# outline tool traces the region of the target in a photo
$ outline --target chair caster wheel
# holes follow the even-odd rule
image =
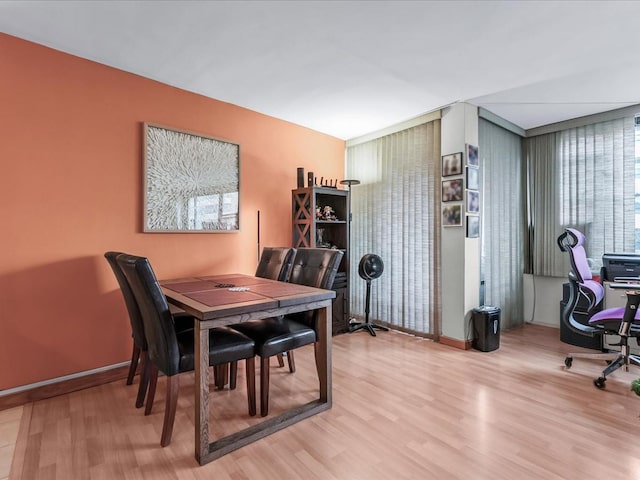
[[[606,378],[604,377],[599,377],[593,381],[594,385],[599,389],[603,389],[605,388]]]
[[[564,363],[567,369],[571,368],[572,364],[572,357],[569,357],[569,356],[565,358]]]

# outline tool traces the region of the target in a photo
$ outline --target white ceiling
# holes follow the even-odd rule
[[[277,1],[0,1],[0,31],[174,86],[302,125],[346,140],[426,113],[459,100],[483,107],[525,129],[634,104],[640,104],[640,56],[635,41],[640,23],[640,1]]]

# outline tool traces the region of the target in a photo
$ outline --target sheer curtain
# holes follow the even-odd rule
[[[479,148],[483,185],[482,191],[483,203],[481,225],[481,273],[485,283],[485,304],[501,308],[501,327],[507,329],[523,323],[523,284],[524,262],[524,198],[522,184],[522,142],[521,137],[480,117],[479,122]]]
[[[586,234],[588,255],[594,262],[592,269],[596,269],[604,252],[633,252],[635,247],[635,214],[634,210],[635,184],[635,160],[634,117],[628,117],[569,129],[525,139],[525,158],[529,180],[529,233],[532,271],[536,275],[565,276],[567,271],[567,260],[557,247],[556,240],[566,226],[572,226],[582,231]]]
[[[384,261],[384,274],[372,283],[370,319],[404,330],[429,336],[437,332],[440,308],[440,250],[439,243],[440,221],[440,119],[427,123],[347,148],[346,174],[348,178],[360,180],[361,184],[351,188],[351,207],[352,213],[350,263],[351,314],[364,316],[365,300],[365,281],[358,276],[358,263],[365,253],[376,253]]]

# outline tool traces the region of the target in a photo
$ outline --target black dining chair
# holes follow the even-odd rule
[[[291,247],[264,247],[262,251],[258,265],[256,269],[255,276],[279,281],[287,281],[289,277],[296,249]]]
[[[179,387],[179,373],[194,371],[195,366],[194,349],[194,330],[178,332],[174,326],[168,304],[151,266],[147,258],[132,255],[122,254],[117,257],[117,262],[124,273],[139,307],[144,327],[148,348],[147,358],[150,365],[149,389],[145,413],[150,415],[154,400],[158,371],[163,372],[167,379],[166,403],[161,442],[162,447],[170,444],[175,417]],[[228,327],[217,327],[209,331],[209,365],[212,366],[245,360],[248,404],[249,415],[256,415],[255,384],[255,344],[253,340]]]
[[[113,251],[108,251],[104,255],[110,266],[115,276],[124,299],[127,310],[132,332],[133,346],[131,360],[126,382],[127,385],[131,385],[139,365],[140,367],[140,376],[138,392],[135,405],[137,408],[141,408],[144,404],[149,378],[149,369],[147,361],[147,343],[144,331],[143,322],[138,305],[124,273],[118,264],[116,260],[118,256],[123,254],[123,252]],[[184,312],[179,312],[172,315],[175,329],[180,332],[194,329],[194,318]]]
[[[291,247],[264,247],[256,271],[255,276],[284,282],[288,281],[296,249]],[[291,373],[295,373],[295,362],[293,352],[286,352],[289,369]],[[277,356],[279,367],[284,367],[283,353],[279,353]]]
[[[307,311],[281,317],[249,321],[231,325],[232,328],[244,334],[254,340],[257,354],[261,359],[260,378],[261,396],[260,405],[262,417],[268,415],[269,385],[269,358],[280,353],[289,352],[297,348],[310,344],[317,344],[318,336],[316,323],[317,311]],[[339,265],[343,255],[342,251],[333,249],[313,248],[301,248],[296,251],[289,279],[291,283],[326,289],[331,289]],[[317,367],[317,347],[313,349],[316,356],[316,369]]]
[[[261,254],[255,274],[256,277],[265,278],[278,281],[287,281],[290,273],[293,259],[296,249],[289,247],[264,247]],[[221,365],[217,367],[215,371],[216,377],[216,388],[223,388],[228,375],[231,389],[235,384],[237,364],[230,364],[231,370],[229,373],[229,365]],[[291,373],[295,372],[295,363],[292,352],[286,352],[289,368]],[[283,353],[277,355],[279,367],[284,367]]]

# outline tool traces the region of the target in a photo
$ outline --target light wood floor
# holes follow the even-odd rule
[[[0,480],[7,480],[9,473],[15,448],[15,445],[22,416],[23,407],[21,406],[1,411],[0,412]]]
[[[227,480],[298,479],[596,479],[611,478],[640,479],[640,399],[629,390],[630,381],[640,375],[640,371],[618,372],[609,378],[606,390],[598,390],[591,384],[602,364],[577,358],[571,371],[563,368],[564,352],[581,350],[558,342],[558,329],[529,325],[502,335],[500,349],[492,352],[463,351],[399,333],[379,333],[375,339],[364,332],[334,337],[333,354],[334,408],[243,448],[205,466],[198,466],[193,455],[193,375],[184,375],[172,444],[163,450],[159,445],[163,411],[164,381],[160,378],[153,415],[146,417],[133,406],[137,386],[126,387],[122,381],[26,405],[10,479],[208,479]],[[297,350],[297,374],[272,367],[271,414],[313,398],[317,385],[311,347]],[[251,424],[246,413],[245,390],[240,377],[238,391],[211,392],[215,431],[224,432]]]

